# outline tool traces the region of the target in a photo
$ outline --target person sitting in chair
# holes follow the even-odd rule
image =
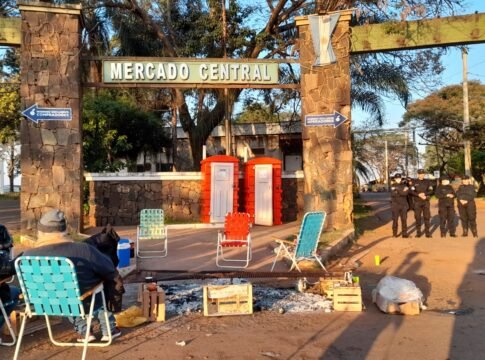
[[[18,288],[13,286],[9,286],[4,280],[6,280],[15,274],[14,264],[10,257],[10,252],[13,245],[12,239],[5,226],[0,224],[0,298],[3,304],[6,315],[8,317],[15,307],[19,300],[19,296],[20,292]],[[5,320],[2,312],[0,310],[0,331],[5,323]],[[0,342],[1,344],[1,337]]]
[[[115,268],[110,258],[103,254],[93,246],[82,242],[74,242],[68,235],[66,229],[66,221],[63,212],[57,209],[48,212],[42,216],[38,224],[38,236],[35,248],[24,252],[23,256],[56,256],[65,257],[71,260],[75,266],[79,285],[81,293],[85,293],[97,285],[102,282],[106,283],[113,282],[115,278]],[[100,324],[102,335],[101,341],[109,341],[108,326],[111,328],[112,339],[121,336],[121,331],[115,326],[115,319],[112,313],[108,313],[109,324],[105,323],[101,299],[96,299],[94,313],[94,317]],[[83,342],[87,329],[86,320],[79,317],[68,318],[74,326],[79,335],[78,341]],[[95,335],[90,335],[89,342],[96,340]],[[87,312],[89,304],[86,300],[84,305]]]

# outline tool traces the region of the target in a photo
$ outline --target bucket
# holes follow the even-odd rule
[[[120,239],[118,243],[117,251],[117,255],[119,260],[118,268],[121,268],[126,267],[130,265],[130,243],[129,239]]]

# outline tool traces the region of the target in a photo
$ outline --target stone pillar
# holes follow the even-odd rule
[[[352,193],[352,158],[350,128],[350,120],[335,128],[328,126],[306,127],[302,128],[304,173],[305,184],[304,189],[304,212],[311,211],[323,210],[327,213],[326,230],[352,227],[352,219],[353,202]],[[302,120],[305,115],[332,114],[337,111],[350,119],[351,112],[350,103],[350,63],[349,59],[350,39],[350,25],[351,11],[342,11],[338,23],[332,37],[332,46],[337,59],[336,63],[324,66],[314,67],[315,57],[310,29],[307,17],[296,18],[299,31],[301,74]]]
[[[25,109],[36,103],[41,108],[72,108],[72,121],[41,121],[37,124],[25,118],[21,122],[21,171],[22,175],[21,194],[21,235],[35,235],[38,219],[50,209],[59,208],[65,213],[69,232],[80,232],[82,225],[82,140],[80,114],[81,105],[80,64],[79,56],[81,42],[80,5],[55,5],[44,2],[29,2],[19,3],[22,21],[21,68],[21,88],[22,108]]]

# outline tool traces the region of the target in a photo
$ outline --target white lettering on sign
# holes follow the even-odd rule
[[[155,61],[130,61],[126,60],[114,61],[103,61],[103,82],[108,83],[114,82],[121,83],[133,82],[164,83],[168,82],[179,83],[257,83],[276,84],[279,80],[278,63],[252,62],[245,62],[241,63],[220,61],[210,62],[198,60],[191,60],[186,62],[174,60],[169,62]]]
[[[190,74],[189,70],[189,66],[188,68],[187,64],[181,64],[180,69],[180,76],[182,80],[186,80],[189,79]]]
[[[200,78],[203,80],[207,80],[208,78],[207,69],[208,71],[208,66],[205,64],[201,64],[200,67]]]
[[[123,77],[122,64],[120,63],[111,63],[111,78],[114,80],[121,80]]]
[[[250,69],[248,64],[243,64],[241,67],[241,80],[245,81],[249,81],[250,79],[249,73]]]
[[[156,67],[152,64],[154,63],[148,63],[146,66],[146,78],[150,80],[153,80],[155,77],[154,68]]]
[[[124,71],[123,71],[125,79],[130,80],[134,79],[133,78],[132,74],[133,68],[133,64],[131,63],[124,63],[123,65]]]

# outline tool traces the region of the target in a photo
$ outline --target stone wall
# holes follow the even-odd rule
[[[350,130],[350,120],[337,127],[329,126],[321,126],[303,127],[302,131],[305,186],[304,205],[305,211],[312,211],[323,210],[327,212],[326,230],[352,227],[352,211],[353,207],[352,188],[352,156]],[[301,88],[302,106],[302,119],[305,115],[332,114],[337,111],[350,119],[351,115],[350,92],[350,64],[349,59],[351,11],[342,11],[331,41],[337,59],[335,63],[323,66],[313,66],[316,57],[313,49],[312,36],[307,17],[300,17],[297,21],[300,37]]]
[[[196,223],[200,222],[200,199],[201,185],[200,172],[198,178],[192,175],[189,179],[149,179],[150,175],[145,177],[148,179],[140,179],[136,177],[100,177],[93,174],[85,174],[89,185],[89,226],[103,226],[109,223],[117,226],[138,225],[140,210],[146,208],[164,208],[165,217],[171,222]],[[283,222],[294,221],[303,217],[303,178],[292,176],[283,180],[283,193],[282,216]],[[155,173],[151,177],[160,176]],[[243,199],[243,194],[238,198]],[[240,187],[241,191],[245,187]]]
[[[90,181],[89,186],[90,191],[89,202],[90,207],[89,216],[89,226],[103,226],[107,224],[118,225],[137,225],[139,221],[139,214],[142,209],[149,208],[163,208],[166,221],[181,222],[198,222],[200,217],[200,203],[201,181],[179,180],[165,180],[161,181],[145,181],[141,182],[125,181]]]
[[[21,194],[21,231],[22,235],[35,234],[36,225],[41,215],[52,208],[59,208],[65,213],[70,232],[79,232],[81,225],[82,140],[80,122],[80,100],[81,96],[79,59],[80,45],[80,5],[58,6],[46,3],[28,2],[23,5],[19,1],[22,21],[21,70],[21,94],[22,108],[26,109],[35,104],[43,108],[72,108],[72,121],[42,121],[38,123],[25,119],[21,121],[21,171],[22,175]]]

